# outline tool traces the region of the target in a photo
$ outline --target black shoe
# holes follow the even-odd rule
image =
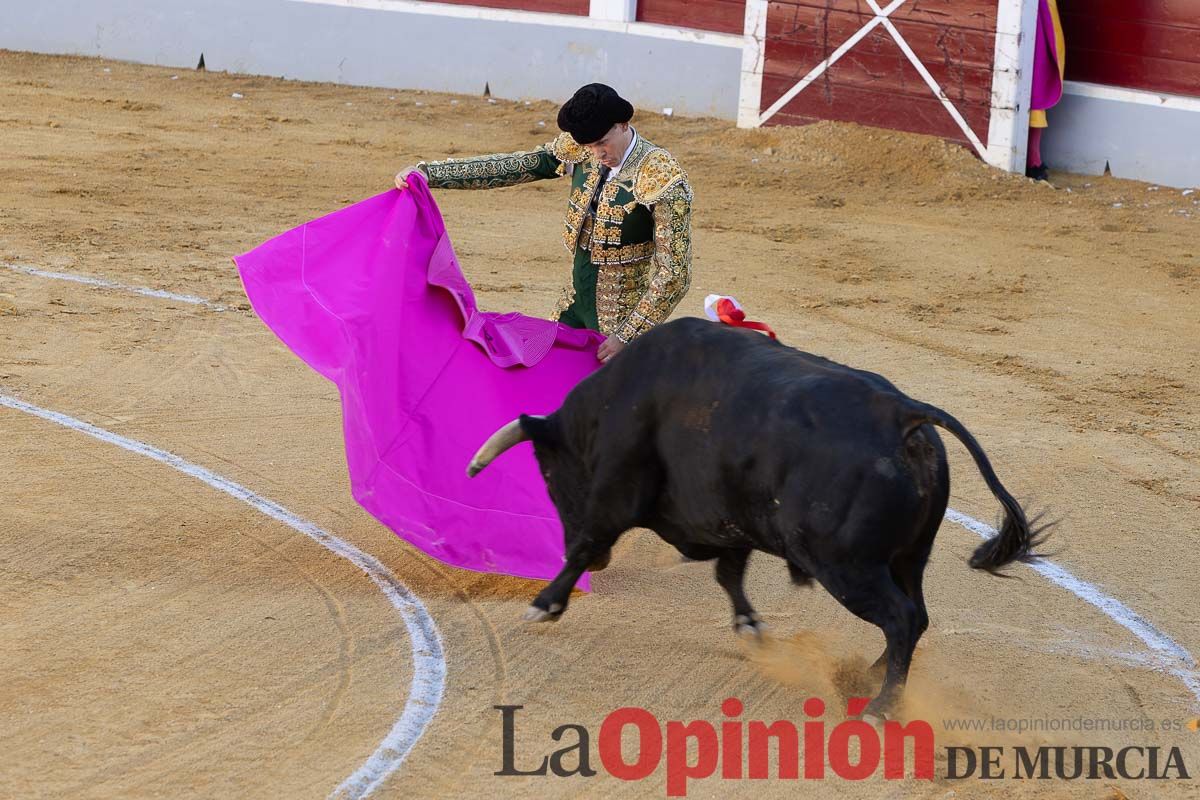
[[[1047,168],[1043,163],[1035,166],[1027,166],[1025,173],[1025,176],[1036,181],[1048,181],[1049,176],[1049,172]]]

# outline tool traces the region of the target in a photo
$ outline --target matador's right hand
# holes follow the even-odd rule
[[[395,184],[396,188],[402,191],[408,188],[407,177],[415,172],[422,172],[417,166],[413,165],[404,168],[395,175]]]

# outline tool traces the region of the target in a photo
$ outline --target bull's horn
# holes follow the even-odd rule
[[[483,445],[472,459],[467,469],[468,477],[474,477],[491,463],[497,457],[518,443],[529,440],[529,435],[522,429],[519,418],[507,424],[492,435]]]

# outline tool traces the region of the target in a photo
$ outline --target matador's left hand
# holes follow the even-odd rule
[[[600,361],[606,363],[619,352],[626,347],[626,343],[615,336],[610,336],[598,347],[597,356]]]

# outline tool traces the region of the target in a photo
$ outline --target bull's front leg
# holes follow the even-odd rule
[[[523,615],[523,620],[531,622],[555,622],[566,609],[571,591],[583,573],[594,563],[602,559],[609,554],[616,537],[581,536],[568,550],[563,568],[548,586],[540,592]]]

